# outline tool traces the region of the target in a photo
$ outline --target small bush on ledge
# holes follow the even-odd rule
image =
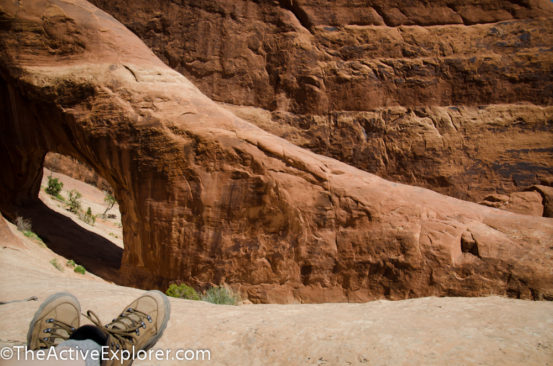
[[[86,272],[85,267],[81,265],[79,265],[73,260],[71,259],[66,262],[66,266],[72,268],[73,268],[74,272],[79,273],[84,275]]]
[[[46,246],[44,242],[37,234],[32,231],[32,226],[31,221],[30,219],[26,219],[20,216],[19,215],[16,219],[16,223],[17,229],[21,232],[27,237],[37,242],[42,246],[44,247]]]
[[[201,300],[209,302],[215,304],[234,305],[238,305],[240,303],[241,299],[239,294],[235,292],[229,287],[226,285],[224,285],[219,287],[215,286],[210,288],[202,295]]]
[[[20,216],[19,215],[16,219],[16,226],[19,231],[23,232],[32,230],[32,226],[31,221],[30,219],[26,219]]]
[[[178,285],[172,283],[166,291],[166,295],[173,297],[186,299],[193,300],[200,300],[199,296],[195,289],[183,283]]]
[[[61,191],[63,187],[63,183],[58,180],[58,178],[53,178],[51,174],[49,177],[48,175],[48,184],[46,188],[45,189],[46,193],[58,199],[59,200],[63,201],[63,197],[60,194]]]
[[[73,213],[78,214],[81,210],[81,205],[80,198],[82,197],[81,193],[76,190],[72,190],[69,192],[68,203],[68,210]]]
[[[83,213],[79,213],[79,218],[84,222],[90,225],[94,226],[96,219],[96,215],[92,214],[91,208],[89,206],[88,209],[83,215]]]
[[[86,271],[84,267],[85,266],[80,265],[76,265],[74,269],[74,272],[79,273],[83,275],[87,272]]]

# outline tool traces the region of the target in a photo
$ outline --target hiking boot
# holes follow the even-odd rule
[[[30,324],[27,336],[27,345],[28,349],[35,350],[55,346],[68,339],[75,330],[80,325],[80,305],[77,299],[71,294],[64,292],[60,292],[50,296],[44,301],[36,312]]]
[[[107,345],[109,348],[108,354],[111,359],[102,361],[102,365],[131,365],[138,351],[150,349],[159,339],[162,335],[167,325],[170,314],[170,305],[169,301],[165,295],[159,291],[155,290],[147,292],[142,296],[135,300],[125,308],[121,314],[110,323],[104,326],[94,312],[88,311],[87,316],[93,323],[104,331],[108,335]]]

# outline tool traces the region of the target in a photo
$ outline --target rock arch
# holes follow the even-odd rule
[[[84,1],[39,0],[2,3],[0,7],[0,34],[1,116],[0,152],[3,157],[0,190],[0,210],[11,218],[17,208],[35,201],[39,187],[43,155],[52,150],[85,161],[110,182],[120,203],[125,245],[121,268],[121,282],[142,287],[165,287],[169,281],[181,279],[197,286],[223,282],[230,283],[255,302],[285,302],[360,301],[385,297],[394,299],[431,295],[486,295],[494,293],[536,299],[553,298],[553,276],[550,270],[553,259],[553,223],[550,219],[517,215],[447,197],[424,189],[392,183],[329,158],[310,153],[237,118],[208,99],[184,77],[166,66],[133,34],[107,14]],[[475,242],[478,255],[462,249],[469,238]]]

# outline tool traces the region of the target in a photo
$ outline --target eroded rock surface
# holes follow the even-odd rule
[[[392,299],[432,295],[480,295],[497,294],[536,299],[553,299],[553,223],[552,219],[520,215],[447,197],[425,189],[393,183],[341,162],[302,149],[239,118],[206,97],[185,77],[163,64],[136,36],[107,14],[82,0],[3,1],[0,6],[0,103],[2,174],[0,178],[0,209],[12,220],[20,209],[32,209],[39,191],[44,155],[49,151],[71,156],[92,166],[113,188],[121,209],[125,247],[121,265],[120,282],[140,286],[166,286],[170,281],[182,280],[198,287],[226,281],[254,302],[296,302],[361,301],[384,297]]]
[[[439,366],[451,364],[471,366],[489,365],[544,366],[553,358],[553,302],[520,300],[492,296],[478,298],[434,297],[394,301],[379,300],[361,304],[302,304],[278,305],[271,304],[236,306],[213,305],[202,301],[194,301],[171,298],[171,317],[165,332],[153,349],[171,350],[172,357],[179,349],[210,350],[210,360],[186,361],[186,365],[214,365],[221,366],[266,364],[284,366],[366,364],[378,366],[409,364]],[[145,291],[111,284],[87,273],[83,276],[67,269],[61,273],[48,262],[55,254],[22,236],[23,248],[13,245],[13,233],[10,239],[1,235],[4,228],[15,230],[12,225],[6,225],[0,216],[0,302],[17,301],[0,305],[0,348],[25,344],[28,326],[39,306],[50,295],[59,291],[69,291],[78,298],[82,309],[95,311],[102,321],[108,321],[121,312],[122,307],[142,295]],[[133,365],[183,365],[183,360],[136,360]],[[18,301],[34,296],[39,301]],[[89,320],[83,316],[80,324],[88,324]],[[1,365],[6,366],[13,364],[3,360]],[[13,361],[16,366],[22,363]]]
[[[490,194],[507,194],[524,189],[553,174],[553,79],[553,4],[548,0],[526,1],[381,1],[283,0],[279,1],[217,0],[150,1],[92,0],[140,36],[155,53],[170,66],[182,73],[214,100],[240,106],[253,106],[269,112],[266,123],[255,116],[249,120],[267,130],[320,154],[329,156],[391,180],[430,188],[441,193],[478,202]]]

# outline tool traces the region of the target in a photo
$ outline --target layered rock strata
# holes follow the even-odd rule
[[[112,17],[83,0],[25,0],[0,2],[0,165],[0,210],[13,221],[19,209],[33,207],[39,191],[44,157],[49,151],[65,154],[87,163],[109,182],[120,205],[125,245],[120,272],[120,282],[138,286],[164,288],[170,281],[181,280],[200,288],[209,284],[229,283],[254,302],[296,302],[363,301],[384,297],[392,299],[431,295],[468,296],[496,294],[535,299],[553,299],[553,223],[552,219],[520,215],[444,196],[429,190],[390,182],[339,161],[302,149],[239,118],[203,95],[190,81],[161,62],[144,43]]]
[[[441,193],[478,202],[490,194],[509,194],[539,183],[541,179],[553,176],[553,72],[553,5],[549,0],[469,1],[448,0],[432,1],[315,1],[295,0],[291,1],[211,0],[156,1],[92,0],[95,4],[109,12],[143,39],[162,60],[188,78],[212,99],[238,106],[253,106],[268,112],[269,121],[260,126],[299,145],[391,180],[430,188]]]

